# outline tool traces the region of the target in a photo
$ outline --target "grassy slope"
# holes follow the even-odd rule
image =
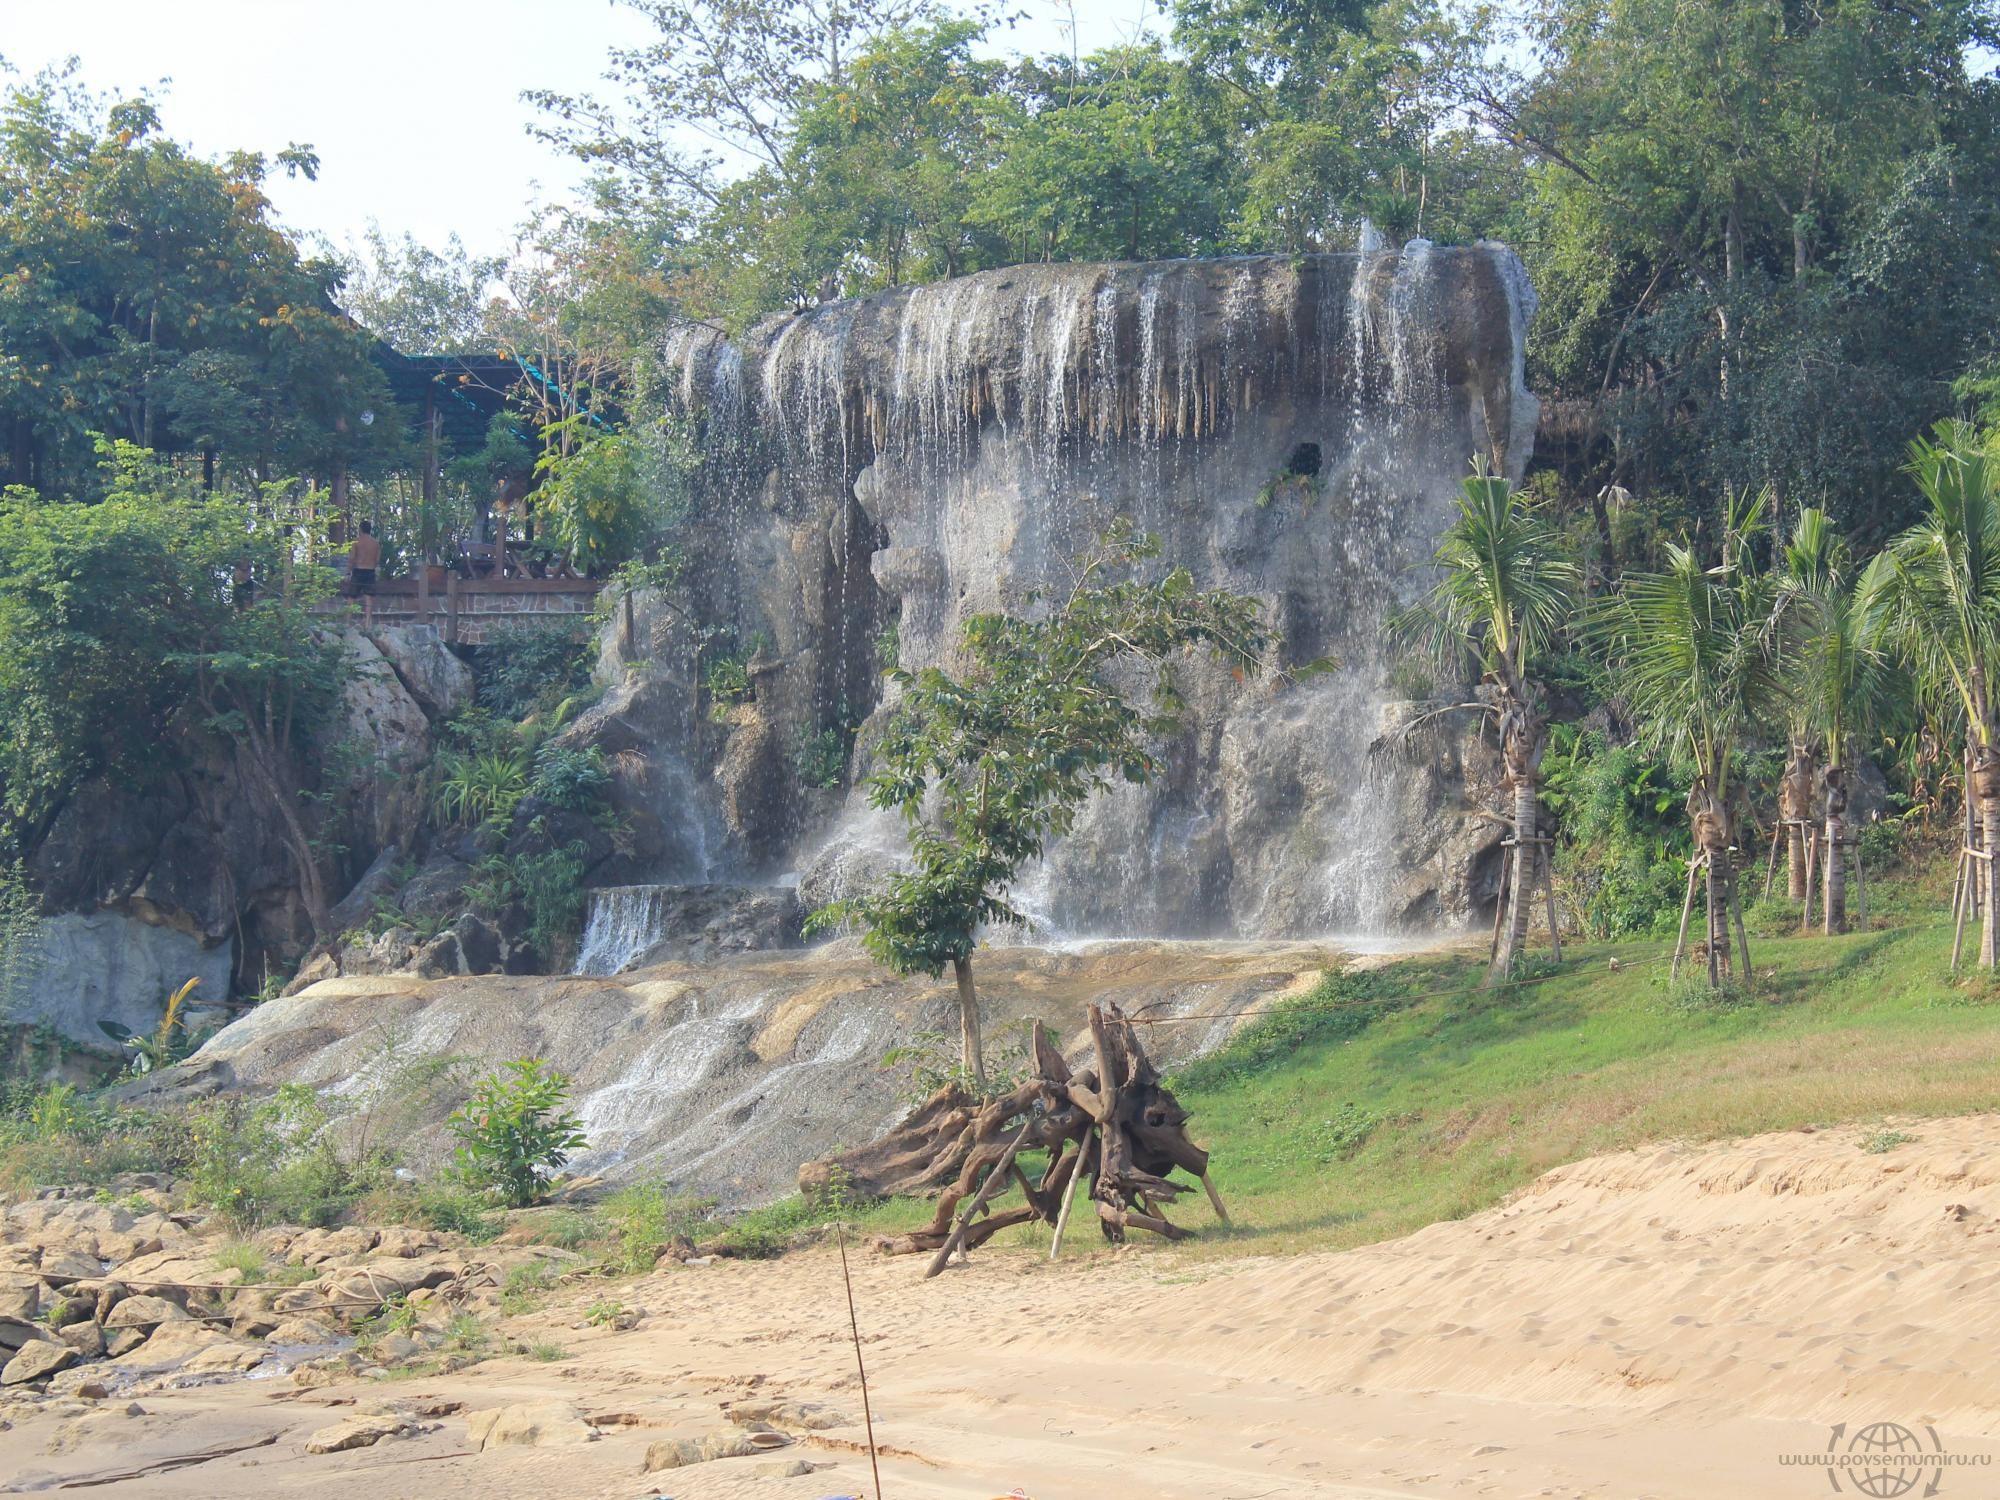
[[[1855,1127],[1857,1146],[1884,1119],[2000,1108],[2000,988],[1983,979],[1951,981],[1947,968],[1952,933],[1938,914],[1948,898],[1933,875],[1876,892],[1878,930],[1834,939],[1770,935],[1795,928],[1796,916],[1773,908],[1752,915],[1756,993],[1745,1001],[1713,1007],[1698,990],[1668,988],[1663,944],[1571,946],[1560,969],[1541,982],[1484,990],[1482,955],[1430,956],[1328,980],[1310,996],[1244,1030],[1227,1051],[1173,1080],[1239,1228],[1220,1235],[1198,1191],[1175,1217],[1204,1231],[1194,1254],[1281,1253],[1364,1244],[1488,1207],[1553,1165],[1662,1138],[1709,1139],[1806,1125]],[[870,1215],[875,1224],[903,1224],[923,1215],[899,1203]],[[1000,1242],[1045,1245],[1045,1231],[1015,1230]]]

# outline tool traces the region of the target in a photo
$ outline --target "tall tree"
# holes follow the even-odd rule
[[[105,445],[102,501],[84,505],[11,490],[0,502],[0,691],[15,708],[0,728],[0,821],[22,846],[34,844],[66,797],[95,774],[141,790],[194,759],[205,745],[230,755],[291,856],[315,931],[322,933],[328,907],[321,849],[300,777],[315,763],[317,742],[351,670],[347,656],[306,610],[331,584],[322,570],[293,565],[291,532],[268,518],[251,523],[234,502],[204,496],[173,466],[128,444]],[[241,563],[261,583],[254,600],[233,585]],[[278,496],[270,495],[261,516],[279,513]]]
[[[1442,537],[1432,559],[1441,576],[1419,605],[1391,620],[1392,634],[1421,647],[1446,671],[1457,672],[1469,654],[1500,691],[1496,711],[1512,802],[1515,847],[1511,888],[1499,894],[1508,911],[1489,977],[1506,977],[1525,945],[1541,856],[1538,820],[1541,763],[1546,739],[1545,710],[1532,675],[1532,662],[1558,642],[1575,608],[1581,573],[1562,534],[1543,518],[1501,477],[1479,473],[1462,483],[1457,516]]]
[[[1984,857],[1973,862],[1985,899],[1980,962],[1991,969],[2000,959],[2000,860],[1989,856],[2000,849],[2000,728],[1995,722],[1990,676],[2000,642],[2000,464],[1989,440],[1964,423],[1949,422],[1911,444],[1909,471],[1928,509],[1925,518],[1897,538],[1868,568],[1866,594],[1871,608],[1881,610],[1889,641],[1922,681],[1947,687],[1962,713],[1969,803],[1978,807]]]
[[[979,1007],[971,960],[982,928],[1026,923],[1006,895],[1021,868],[1072,826],[1084,802],[1117,779],[1143,786],[1160,769],[1152,745],[1176,727],[1184,707],[1171,668],[1193,648],[1202,648],[1238,670],[1253,670],[1269,644],[1256,601],[1221,590],[1201,591],[1184,568],[1147,582],[1115,576],[1158,555],[1158,543],[1120,523],[1080,562],[1073,587],[1061,599],[1030,598],[1039,618],[984,614],[966,621],[963,648],[971,669],[961,678],[934,667],[891,674],[903,695],[868,785],[872,805],[899,812],[908,823],[913,869],[891,875],[876,891],[829,905],[812,918],[815,928],[856,921],[870,952],[896,972],[938,975],[951,966],[959,998],[964,1066],[975,1078],[985,1078]],[[1128,683],[1134,668],[1151,674],[1144,706],[1133,702]]]
[[[96,480],[93,434],[104,433],[152,450],[199,455],[205,475],[231,470],[244,479],[319,473],[363,463],[392,423],[371,432],[357,417],[389,403],[387,386],[370,359],[371,339],[332,305],[339,267],[305,257],[273,221],[263,185],[273,166],[311,177],[318,166],[309,148],[291,147],[272,161],[251,152],[205,162],[159,134],[158,114],[149,99],[105,100],[78,86],[72,69],[45,73],[0,94],[0,300],[0,475],[47,492],[86,488]]]
[[[1788,495],[1818,494],[1857,538],[1881,536],[1874,517],[1900,501],[1891,458],[1905,433],[1950,411],[1950,382],[1987,348],[1997,297],[1973,247],[1991,242],[2000,193],[1993,129],[1996,90],[1981,60],[1997,26],[1991,0],[1899,7],[1854,0],[1807,6],[1788,0],[1689,6],[1670,0],[1546,0],[1528,13],[1532,66],[1474,80],[1475,109],[1534,164],[1507,235],[1523,246],[1545,305],[1533,346],[1540,387],[1588,412],[1588,480],[1701,493],[1772,482]]]
[[[348,253],[338,300],[347,313],[397,351],[407,355],[466,354],[488,346],[487,311],[493,284],[506,269],[506,257],[471,255],[454,232],[441,250],[432,250],[407,233],[397,242],[371,221],[360,246]]]

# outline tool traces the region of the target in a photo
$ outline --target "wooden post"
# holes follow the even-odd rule
[[[1503,854],[1493,931],[1489,953],[1489,964],[1493,963],[1497,958],[1502,929],[1508,904],[1510,888],[1509,873],[1511,861],[1518,857],[1515,847],[1510,843],[1502,843]]]
[[[926,1279],[934,1277],[944,1270],[952,1255],[959,1247],[972,1221],[1000,1184],[1009,1180],[1009,1171],[1031,1127],[1024,1124],[1011,1141],[1003,1156],[992,1168],[968,1207],[963,1211],[951,1235],[933,1258],[926,1272]]]
[[[1537,855],[1538,868],[1542,871],[1554,960],[1558,963],[1562,962],[1562,946],[1558,916],[1553,887],[1552,853],[1545,853],[1538,844]]]
[[[1084,1139],[1079,1143],[1075,1165],[1068,1180],[1053,1237],[1050,1254],[1051,1261],[1059,1256],[1060,1247],[1071,1215],[1078,1184],[1085,1174],[1086,1156],[1090,1138],[1087,1130]]]
[[[1686,937],[1691,918],[1698,872],[1702,863],[1701,857],[1697,856],[1690,863],[1686,896],[1669,977],[1677,980],[1684,953]]]
[[[1970,900],[1973,877],[1967,849],[1962,847],[1959,861],[1960,875],[1954,900],[1955,916],[1954,941],[1950,969],[1955,974],[1958,969],[1962,952],[1964,931]]]
[[[1749,945],[1741,908],[1736,872],[1732,869],[1729,874],[1727,897],[1733,919],[1743,967],[1743,981],[1746,991],[1753,987],[1753,975]],[[1725,945],[1728,939],[1725,932]]]
[[[420,625],[429,623],[431,614],[431,599],[428,575],[429,565],[427,557],[420,556],[416,566],[416,576],[417,592],[416,599],[417,621]]]
[[[1858,835],[1854,841],[1854,854],[1853,867],[1859,911],[1859,923],[1861,931],[1868,932],[1869,926],[1866,877],[1860,839]]]
[[[1812,902],[1812,894],[1818,861],[1818,833],[1816,828],[1808,827],[1806,841],[1806,851],[1805,892],[1802,905],[1801,932],[1810,932],[1811,926],[1810,910]]]
[[[1780,844],[1783,840],[1789,827],[1789,820],[1780,818],[1775,825],[1767,867],[1767,878],[1764,896],[1768,901],[1774,882],[1776,860]]]
[[[455,569],[447,574],[447,638],[451,644],[459,644],[461,639],[459,578]]]

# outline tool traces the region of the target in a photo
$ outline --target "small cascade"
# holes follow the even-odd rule
[[[727,953],[785,949],[801,944],[804,915],[794,885],[767,887],[703,883],[634,885],[591,890],[584,935],[573,973],[606,977],[643,965],[673,960],[706,961]]]
[[[574,969],[578,975],[610,976],[621,972],[636,959],[659,943],[664,934],[664,905],[667,893],[676,887],[650,885],[599,888],[590,892],[585,930]]]

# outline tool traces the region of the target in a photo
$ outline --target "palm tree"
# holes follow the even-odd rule
[[[1718,987],[1728,964],[1729,917],[1734,912],[1745,979],[1749,978],[1750,958],[1736,894],[1730,809],[1733,759],[1740,736],[1780,701],[1771,581],[1756,567],[1755,546],[1764,531],[1771,492],[1728,496],[1720,561],[1706,567],[1691,548],[1669,544],[1664,572],[1627,575],[1618,594],[1607,600],[1596,620],[1630,707],[1651,744],[1694,774],[1688,809],[1698,859],[1706,868],[1706,919],[1710,984]]]
[[[1785,551],[1775,606],[1781,622],[1795,744],[1810,747],[1810,737],[1817,736],[1825,747],[1826,763],[1822,776],[1825,835],[1823,878],[1824,931],[1829,935],[1846,931],[1845,870],[1842,845],[1853,741],[1873,725],[1891,689],[1889,659],[1882,643],[1884,612],[1872,606],[1873,590],[1854,577],[1851,554],[1823,510],[1804,508]]]
[[[1888,637],[1920,682],[1947,688],[1964,715],[1968,771],[1967,801],[1977,800],[1985,857],[1975,862],[1985,899],[1979,962],[1990,969],[2000,960],[2000,862],[1989,856],[2000,850],[2000,751],[1989,688],[1989,668],[2000,640],[2000,460],[1969,424],[1946,421],[1933,430],[1935,439],[1914,440],[1908,469],[1928,505],[1928,515],[1896,539],[1869,569],[1864,589],[1871,609],[1880,611]]]
[[[1507,479],[1478,470],[1462,483],[1456,518],[1441,537],[1432,560],[1441,575],[1426,597],[1388,622],[1391,635],[1426,652],[1445,672],[1458,671],[1470,655],[1498,686],[1501,701],[1495,709],[1514,807],[1515,852],[1511,888],[1500,893],[1508,915],[1489,978],[1506,976],[1525,944],[1540,857],[1536,834],[1540,769],[1547,728],[1529,672],[1534,658],[1554,645],[1573,612],[1581,574],[1564,537],[1515,492]]]

